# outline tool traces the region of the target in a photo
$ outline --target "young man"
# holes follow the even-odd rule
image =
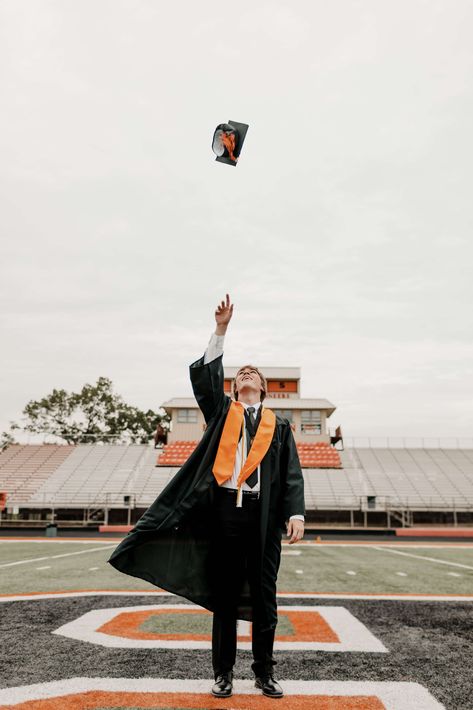
[[[146,579],[154,584],[191,600],[213,611],[212,658],[215,682],[211,690],[214,696],[226,697],[232,694],[233,668],[236,657],[236,619],[252,621],[253,670],[257,685],[268,697],[281,697],[283,693],[273,674],[273,647],[277,616],[276,583],[280,560],[282,533],[286,527],[290,544],[302,539],[304,530],[304,491],[303,478],[293,434],[289,422],[262,405],[266,395],[266,380],[256,367],[248,365],[240,368],[233,383],[234,400],[224,394],[223,339],[234,312],[228,293],[215,312],[216,328],[204,356],[190,365],[190,375],[194,394],[207,424],[203,437],[193,453],[107,561],[120,571]]]

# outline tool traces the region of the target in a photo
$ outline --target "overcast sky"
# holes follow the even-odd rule
[[[192,395],[187,367],[203,353],[214,327],[214,308],[228,290],[236,306],[226,338],[224,360],[227,365],[301,366],[303,397],[325,397],[337,407],[330,426],[341,424],[346,436],[473,436],[473,269],[472,265],[473,65],[471,0],[324,0],[227,3],[131,0],[1,0],[0,35],[1,350],[0,431],[19,418],[24,405],[58,387],[73,391],[106,375],[129,404],[157,409],[168,397]],[[232,119],[251,125],[237,168],[215,163],[210,143],[215,126]]]

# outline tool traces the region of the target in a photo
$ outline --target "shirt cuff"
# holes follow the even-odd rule
[[[290,516],[289,520],[291,520],[295,519],[300,520],[304,522],[305,518],[303,515],[293,515],[291,516]]]
[[[224,335],[218,335],[213,332],[204,355],[204,365],[211,361],[223,354]]]

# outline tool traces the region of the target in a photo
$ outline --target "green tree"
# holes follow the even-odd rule
[[[7,448],[11,444],[15,443],[14,437],[8,432],[5,431],[0,433],[0,452]]]
[[[29,433],[54,435],[63,439],[69,444],[104,442],[109,443],[146,443],[152,439],[159,423],[167,429],[170,419],[168,414],[160,414],[151,410],[143,411],[124,402],[121,396],[114,393],[111,380],[100,376],[95,385],[85,384],[79,393],[69,393],[62,389],[55,389],[48,395],[37,401],[31,400],[23,409],[23,424],[11,423],[11,431],[18,429]]]

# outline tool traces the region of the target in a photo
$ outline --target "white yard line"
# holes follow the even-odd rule
[[[278,592],[276,597],[283,599],[287,598],[296,599],[327,599],[338,600],[342,599],[383,600],[391,600],[411,602],[421,601],[448,602],[452,601],[469,602],[473,603],[473,595],[451,595],[447,594],[439,595],[430,594],[394,593],[385,594],[375,593],[370,594],[354,593],[350,594],[344,593],[323,593]],[[0,602],[25,601],[32,601],[44,599],[59,599],[72,597],[113,596],[133,597],[137,596],[153,598],[158,597],[175,597],[172,593],[164,591],[132,590],[109,590],[98,589],[94,590],[75,590],[55,592],[41,592],[14,594],[0,594]]]
[[[112,545],[108,548],[101,547],[84,550],[56,555],[33,558],[8,563],[0,564],[0,568],[4,568],[28,563],[60,558],[89,553],[90,552],[101,551],[105,549],[114,549],[117,545]]]
[[[433,562],[446,565],[451,566],[459,567],[464,569],[473,570],[473,566],[463,564],[450,561],[442,560],[437,558],[433,558],[414,554],[398,550],[391,549],[386,547],[382,547],[374,546],[373,549],[390,552],[396,554],[407,556],[420,560]]]

